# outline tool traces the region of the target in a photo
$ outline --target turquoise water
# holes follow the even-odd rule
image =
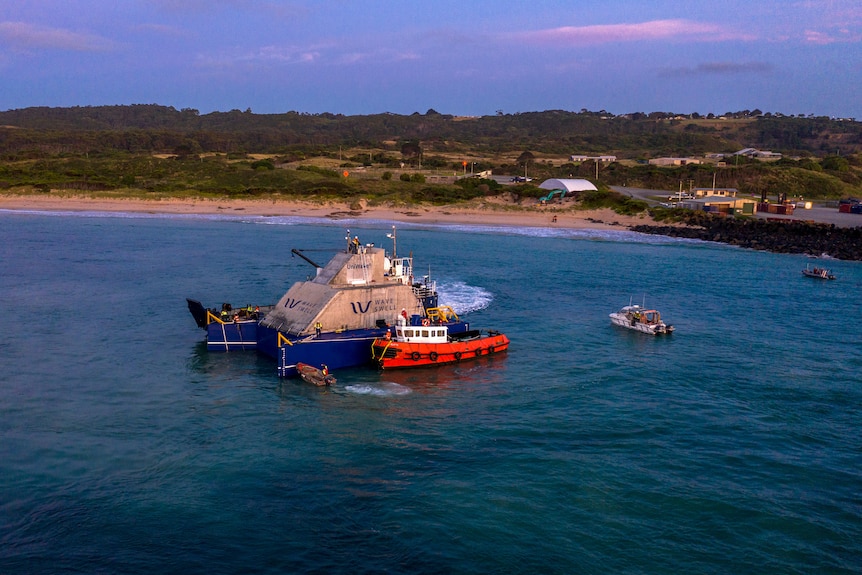
[[[807,258],[627,233],[398,225],[399,253],[413,252],[419,269],[430,269],[443,295],[477,327],[498,328],[513,340],[509,354],[437,369],[380,373],[369,368],[338,371],[338,386],[328,391],[276,377],[274,360],[251,353],[209,354],[185,304],[185,296],[213,305],[275,302],[291,283],[314,272],[289,249],[339,249],[348,226],[364,241],[386,246],[391,223],[235,217],[209,218],[0,212],[0,285],[6,338],[0,350],[0,573],[806,573],[859,573],[862,566],[862,388],[859,321],[862,268],[858,262],[827,262],[839,279],[830,283],[801,277]],[[656,339],[611,326],[607,314],[643,297],[678,329],[673,336]],[[307,251],[311,259],[327,261],[329,253]]]

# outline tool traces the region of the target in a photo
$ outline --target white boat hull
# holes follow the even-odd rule
[[[644,310],[638,306],[627,306],[618,312],[609,314],[612,324],[651,335],[671,334],[674,330],[673,326],[665,324],[660,318],[659,314],[653,310]]]

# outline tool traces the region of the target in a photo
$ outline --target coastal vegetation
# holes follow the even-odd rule
[[[596,183],[600,192],[581,194],[574,208],[610,207],[622,213],[642,212],[647,205],[609,190],[612,185],[675,191],[680,187],[732,186],[744,194],[830,200],[862,195],[862,124],[851,119],[765,114],[757,110],[704,116],[654,112],[615,116],[604,111],[551,111],[464,118],[428,110],[425,114],[348,116],[336,114],[253,114],[251,110],[209,113],[152,105],[61,108],[31,108],[0,112],[0,190],[4,193],[57,193],[145,198],[170,197],[271,198],[378,203],[446,205],[506,194],[512,205],[528,205],[547,192],[528,181],[504,186],[485,175],[529,176],[537,183],[547,178],[588,178]],[[712,159],[671,168],[649,164],[648,159],[665,156],[702,157],[712,153]],[[748,147],[780,152],[781,160],[763,161],[732,153]],[[574,154],[617,156],[614,162],[572,161]]]

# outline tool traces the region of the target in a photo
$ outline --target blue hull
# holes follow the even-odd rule
[[[296,366],[299,362],[315,366],[326,364],[330,370],[363,366],[371,363],[372,359],[371,355],[372,343],[377,337],[383,337],[390,328],[386,327],[352,330],[340,332],[325,332],[317,336],[290,339],[290,343],[284,343],[285,337],[279,337],[279,331],[265,326],[254,320],[244,320],[225,323],[214,321],[206,325],[208,351],[223,352],[257,350],[275,359],[277,363],[277,372],[280,377],[287,377],[297,375]],[[469,323],[459,321],[447,324],[451,333],[455,333],[469,329]],[[415,316],[415,325],[419,324],[419,317]]]
[[[300,362],[317,367],[326,364],[331,372],[337,369],[363,366],[371,363],[371,350],[374,339],[383,336],[388,328],[380,328],[361,330],[355,330],[339,333],[324,333],[318,338],[309,338],[293,340],[290,344],[277,345],[278,331],[259,325],[259,351],[276,359],[278,377],[289,377],[297,374],[296,364]]]
[[[230,351],[253,350],[258,348],[258,335],[260,328],[257,321],[242,321],[226,323],[212,322],[206,326],[207,336],[207,351]]]
[[[372,364],[372,344],[376,338],[385,336],[386,332],[391,330],[388,327],[323,333],[318,337],[296,339],[287,344],[278,345],[279,336],[278,331],[259,324],[258,329],[258,351],[276,359],[278,377],[289,377],[297,374],[296,364],[301,362],[317,367],[326,364],[331,372],[337,369],[365,366]],[[469,324],[465,322],[448,323],[450,333],[457,333],[469,329]]]

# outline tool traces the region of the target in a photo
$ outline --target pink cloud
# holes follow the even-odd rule
[[[733,40],[755,40],[754,36],[734,30],[730,30],[714,24],[701,23],[682,19],[671,19],[669,20],[658,20],[639,23],[580,26],[569,26],[543,30],[531,31],[515,34],[521,41],[536,43],[557,43],[571,45],[590,45],[619,42],[662,40],[696,41],[709,42]]]
[[[109,49],[112,45],[111,41],[98,36],[74,32],[62,29],[42,27],[22,22],[0,22],[0,41],[15,48],[24,49],[55,49],[77,51],[100,51]]]
[[[771,72],[773,68],[770,63],[756,62],[709,62],[700,64],[695,67],[686,67],[668,68],[661,71],[661,76],[685,76],[708,75],[762,74]]]
[[[862,41],[862,34],[858,33],[853,33],[847,29],[842,29],[831,33],[812,30],[805,30],[804,35],[805,41],[812,44],[821,45],[825,45],[837,43],[849,43]]]

